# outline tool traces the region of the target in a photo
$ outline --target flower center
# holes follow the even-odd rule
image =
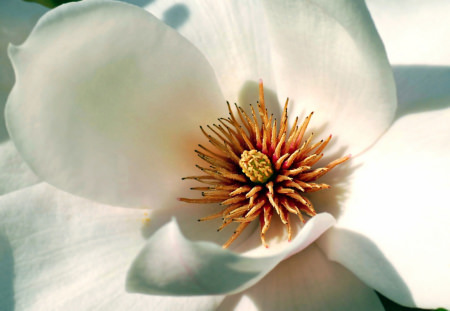
[[[262,244],[267,247],[265,236],[270,227],[272,216],[277,215],[286,227],[288,240],[291,240],[292,232],[290,215],[296,215],[302,223],[306,222],[304,216],[313,217],[316,213],[312,203],[308,198],[308,193],[330,188],[327,184],[314,182],[336,166],[348,160],[350,155],[335,160],[323,167],[313,168],[323,156],[323,151],[331,139],[331,135],[326,139],[313,143],[313,133],[306,135],[306,130],[312,116],[311,112],[300,125],[297,117],[292,126],[288,126],[287,101],[284,107],[280,122],[269,115],[265,105],[263,87],[261,81],[257,111],[251,106],[251,114],[247,114],[242,108],[236,106],[237,116],[228,103],[229,118],[219,118],[219,124],[208,125],[208,132],[201,126],[201,130],[210,143],[208,147],[199,144],[200,150],[196,150],[199,157],[208,164],[204,166],[197,165],[203,174],[182,178],[196,180],[204,185],[190,189],[201,191],[202,198],[179,198],[180,201],[191,203],[219,203],[217,213],[199,219],[199,221],[223,219],[218,231],[233,223],[239,224],[230,238],[222,247],[227,248],[243,231],[252,222],[259,219],[261,231],[260,235]]]
[[[241,155],[240,159],[239,164],[242,169],[242,171],[252,182],[264,184],[273,176],[273,170],[272,165],[269,159],[266,155],[259,151],[253,149],[249,151],[245,150]]]

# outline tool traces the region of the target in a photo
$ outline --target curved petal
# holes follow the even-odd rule
[[[450,22],[448,18],[448,13],[450,10],[450,3],[445,0],[431,0],[426,2],[418,0],[402,0],[398,1],[380,0],[367,0],[367,5],[373,17],[376,26],[385,44],[390,61],[394,64],[448,65],[450,65],[450,46],[447,42],[450,35]]]
[[[320,311],[324,310],[335,311],[345,310],[352,311],[366,310],[370,311],[374,310],[384,311],[383,307],[374,291],[366,286],[350,272],[341,266],[328,260],[314,243],[300,253],[284,261],[266,276],[257,284],[240,294],[226,297],[218,309],[220,311],[232,310],[237,311],[248,311],[297,310]]]
[[[450,165],[448,160],[450,156],[450,130],[449,123],[450,117],[449,98],[443,99],[447,104],[447,108],[406,115],[395,122],[391,128],[369,152],[358,159],[361,164],[351,177],[349,186],[341,203],[345,208],[338,220],[338,232],[331,231],[325,238],[324,249],[330,258],[339,262],[352,271],[367,284],[391,299],[403,305],[415,305],[423,308],[450,307],[450,300],[447,294],[450,283],[450,271],[447,266],[450,261],[450,217],[447,194],[450,187]],[[384,264],[373,254],[378,248],[389,264]],[[439,103],[428,102],[422,106],[432,110],[434,104],[443,105]]]
[[[0,142],[7,139],[8,135],[4,121],[3,111],[7,96],[13,86],[14,80],[14,74],[13,69],[7,55],[7,47],[10,42],[17,44],[23,42],[40,16],[48,10],[39,4],[22,1],[12,0],[3,0],[0,4]]]
[[[38,176],[61,189],[108,204],[159,207],[174,199],[180,177],[187,175],[186,168],[192,169],[195,154],[192,150],[200,139],[199,123],[210,122],[226,109],[212,69],[197,49],[174,31],[143,10],[120,2],[89,1],[64,5],[52,10],[41,19],[26,42],[21,47],[11,47],[10,53],[18,79],[8,100],[6,111],[8,129],[19,151]]]
[[[156,310],[187,310],[186,305],[192,310],[213,310],[220,302],[222,297],[165,297],[127,294],[125,290],[125,274],[130,262],[145,242],[142,233],[143,227],[152,225],[152,221],[146,222],[147,215],[145,210],[127,209],[101,205],[61,192],[46,184],[41,184],[8,195],[0,198],[0,272],[2,276],[0,283],[0,299],[2,308],[18,310]]]
[[[217,244],[202,241],[198,242],[189,241],[181,234],[175,221],[173,221],[162,228],[149,239],[146,246],[137,257],[130,269],[127,280],[127,289],[134,292],[163,295],[208,295],[227,294],[239,292],[253,285],[261,279],[279,263],[292,254],[302,250],[315,240],[335,222],[330,214],[319,214],[310,220],[288,246],[264,256],[260,253],[250,252],[241,255],[221,248]]]
[[[39,181],[38,177],[31,171],[27,164],[23,161],[12,142],[9,140],[0,144],[0,195],[1,195],[38,183]]]
[[[269,43],[267,39],[267,29],[261,2],[253,0],[225,1],[185,0],[180,1],[152,1],[144,8],[169,25],[173,27],[199,49],[212,65],[218,78],[220,86],[226,99],[231,102],[237,102],[241,105],[255,104],[258,98],[257,85],[248,82],[257,82],[263,78],[266,88],[275,89],[273,78]],[[279,107],[277,106],[274,112],[278,112]]]
[[[278,96],[282,99],[288,97],[293,100],[292,114],[300,116],[316,111],[314,124],[320,133],[337,135],[340,148],[348,147],[352,153],[358,153],[372,144],[384,131],[392,121],[396,107],[395,87],[391,70],[382,44],[363,1],[345,0],[286,1],[282,2],[265,0],[267,18],[269,25]]]

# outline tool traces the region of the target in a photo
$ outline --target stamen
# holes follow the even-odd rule
[[[218,231],[233,223],[239,224],[235,232],[222,247],[227,248],[232,244],[249,224],[259,218],[261,229],[260,236],[262,244],[267,248],[266,234],[269,229],[273,215],[277,214],[287,231],[288,240],[292,239],[292,226],[289,214],[297,215],[301,224],[306,221],[304,215],[312,217],[317,213],[308,197],[309,193],[330,188],[328,184],[314,182],[319,178],[338,165],[348,160],[350,155],[334,160],[324,167],[312,168],[323,156],[323,151],[333,137],[313,143],[313,132],[305,141],[305,134],[313,115],[309,114],[300,125],[298,116],[288,129],[288,98],[285,103],[278,129],[276,119],[267,112],[262,82],[260,82],[257,110],[250,104],[251,114],[247,114],[243,109],[235,104],[236,115],[228,102],[229,118],[218,118],[219,123],[200,128],[204,136],[208,139],[210,146],[198,145],[201,150],[195,150],[200,159],[208,164],[204,166],[196,165],[205,175],[195,175],[182,178],[195,180],[206,185],[190,188],[201,192],[202,198],[178,198],[182,202],[198,204],[217,204],[221,210],[199,219],[200,222],[218,219],[223,220]]]
[[[229,246],[242,232],[249,224],[251,222],[244,222],[240,224],[234,233],[231,237],[222,247],[224,248],[228,248]]]

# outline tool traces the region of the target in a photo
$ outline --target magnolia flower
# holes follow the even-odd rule
[[[445,291],[448,280],[448,246],[445,237],[448,213],[441,204],[448,182],[444,177],[450,168],[444,160],[449,150],[443,142],[448,136],[448,109],[437,98],[424,112],[395,115],[396,97],[393,76],[382,45],[364,3],[352,1],[236,2],[207,3],[192,1],[167,9],[158,1],[148,5],[154,16],[134,6],[115,2],[87,1],[60,7],[43,16],[23,45],[8,49],[16,74],[16,83],[7,101],[6,120],[11,139],[28,165],[42,179],[42,183],[0,197],[0,236],[2,280],[1,297],[9,309],[107,309],[210,310],[214,309],[271,310],[383,310],[372,288],[402,304],[428,307],[449,305]],[[267,102],[276,116],[283,110],[279,103],[289,96],[292,101],[290,115],[303,116],[314,110],[313,130],[322,136],[332,133],[336,139],[327,151],[338,157],[349,151],[356,155],[347,167],[338,168],[329,178],[334,190],[311,196],[318,211],[324,211],[297,229],[290,243],[274,225],[267,249],[261,246],[258,229],[242,234],[231,251],[220,248],[231,232],[215,233],[216,223],[195,221],[216,207],[185,206],[175,198],[188,196],[188,186],[179,177],[195,174],[195,146],[202,140],[198,125],[212,124],[216,118],[226,115],[225,99],[245,107],[257,99],[256,81],[262,77],[268,90]],[[411,194],[418,187],[431,196]],[[324,254],[347,268],[327,260]],[[327,230],[318,243],[312,243]]]

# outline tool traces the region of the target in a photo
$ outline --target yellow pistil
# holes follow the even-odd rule
[[[273,176],[273,171],[272,166],[268,157],[264,154],[256,150],[253,149],[249,151],[245,150],[241,155],[240,159],[239,164],[242,169],[242,171],[252,182],[264,184]]]
[[[253,220],[259,219],[261,243],[268,248],[265,237],[270,226],[273,215],[277,215],[286,227],[288,240],[291,240],[292,230],[289,215],[296,215],[303,224],[306,217],[313,217],[316,213],[312,203],[305,194],[331,188],[326,184],[314,182],[335,167],[349,159],[349,155],[333,161],[323,167],[312,168],[323,156],[323,151],[331,139],[331,134],[327,139],[312,143],[313,134],[305,135],[312,113],[300,124],[298,117],[290,128],[287,113],[288,101],[286,101],[280,123],[267,113],[264,98],[263,86],[260,82],[258,110],[251,106],[251,116],[236,105],[237,115],[233,113],[228,103],[229,118],[219,118],[220,123],[207,127],[211,135],[201,126],[201,130],[212,146],[199,145],[201,150],[195,150],[199,157],[208,164],[204,166],[196,165],[204,174],[182,178],[195,180],[205,185],[190,189],[201,191],[202,198],[182,198],[178,200],[189,203],[218,203],[220,209],[213,214],[199,219],[203,221],[221,218],[222,222],[218,231],[232,223],[238,223],[236,230],[223,247],[227,248]]]

